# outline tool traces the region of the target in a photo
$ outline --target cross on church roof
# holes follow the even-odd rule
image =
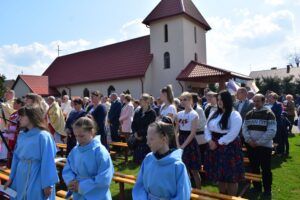
[[[57,45],[57,50],[58,56],[59,58],[59,54],[61,50],[62,51],[59,47],[59,45]]]

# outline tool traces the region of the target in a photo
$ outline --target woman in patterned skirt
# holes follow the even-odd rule
[[[195,137],[198,124],[198,118],[199,118],[198,114],[192,107],[193,102],[192,101],[192,95],[187,92],[183,92],[180,98],[185,109],[179,112],[177,116],[176,125],[176,141],[178,148],[183,149],[183,154],[182,159],[187,168],[190,172],[195,182],[197,188],[201,189],[201,178],[199,172],[201,165],[201,156],[199,147]]]
[[[244,171],[243,158],[240,139],[238,135],[242,124],[242,120],[240,115],[237,111],[233,111],[233,102],[230,93],[226,91],[222,91],[218,96],[218,110],[213,113],[208,120],[207,124],[205,128],[205,138],[208,142],[209,146],[205,159],[205,169],[208,174],[208,178],[213,181],[218,182],[219,186],[219,192],[225,194],[232,195],[236,195],[238,190],[238,182],[244,178]]]

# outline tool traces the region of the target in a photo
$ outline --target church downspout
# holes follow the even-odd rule
[[[141,89],[143,95],[144,92],[144,85],[143,78],[140,78],[141,84]]]
[[[182,92],[184,92],[184,88],[181,82],[179,80],[178,82],[181,88]]]
[[[72,95],[71,92],[71,88],[66,86],[65,88],[69,90],[69,96],[71,99]]]

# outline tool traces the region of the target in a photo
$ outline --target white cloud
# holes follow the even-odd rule
[[[107,39],[103,41],[102,40],[99,44],[101,45],[99,46],[104,46],[116,43],[119,42],[114,38],[110,38],[108,39]]]
[[[300,4],[300,0],[264,0],[265,3],[272,6],[280,6],[288,4],[293,5],[299,6]]]
[[[285,2],[285,0],[265,0],[265,3],[271,5],[276,6],[283,5]]]
[[[36,42],[28,45],[21,46],[17,44],[6,45],[0,46],[0,73],[4,73],[8,79],[15,79],[17,75],[22,73],[24,74],[41,75],[57,56],[57,49],[59,44],[60,51],[60,55],[65,55],[76,52],[84,50],[107,45],[115,43],[121,41],[149,34],[149,29],[145,25],[141,23],[143,19],[135,19],[123,25],[119,31],[122,36],[118,39],[114,38],[110,38],[94,43],[83,39],[67,41],[53,41],[47,44],[44,44]]]
[[[230,19],[216,17],[207,19],[213,28],[214,29],[207,34],[208,63],[217,66],[243,73],[248,75],[250,70],[268,69],[274,66],[279,67],[287,66],[289,51],[300,45],[300,37],[296,34],[294,22],[295,21],[293,13],[287,10],[281,10],[265,15],[251,15],[234,21]]]
[[[233,10],[235,14],[239,17],[239,16],[246,17],[250,15],[250,13],[249,9],[245,8],[241,8],[241,9],[234,8]]]
[[[149,28],[148,28],[142,23],[142,19],[140,18],[139,18],[132,20],[125,24],[121,27],[120,32],[122,35],[122,40],[125,40],[133,38],[138,37],[149,34]]]
[[[24,74],[41,75],[50,64],[57,56],[57,45],[59,45],[62,50],[59,55],[64,55],[86,49],[90,47],[90,42],[81,39],[76,41],[65,41],[67,42],[60,41],[54,41],[47,44],[42,44],[36,42],[28,45],[22,46],[17,44],[7,45],[0,46],[0,59],[1,73],[5,74],[7,78],[12,79],[10,78],[16,79],[17,75],[22,73]]]

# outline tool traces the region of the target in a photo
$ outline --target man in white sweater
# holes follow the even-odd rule
[[[272,141],[276,133],[277,127],[276,120],[275,116],[272,111],[264,106],[265,101],[265,97],[261,94],[256,94],[253,99],[254,105],[255,103],[255,108],[247,113],[243,126],[243,134],[247,147],[251,167],[253,173],[260,174],[260,167],[262,170],[262,177],[265,197],[271,197],[272,193],[271,192],[272,178],[271,165],[272,145]],[[262,192],[261,183],[254,183],[254,189],[258,192]]]

